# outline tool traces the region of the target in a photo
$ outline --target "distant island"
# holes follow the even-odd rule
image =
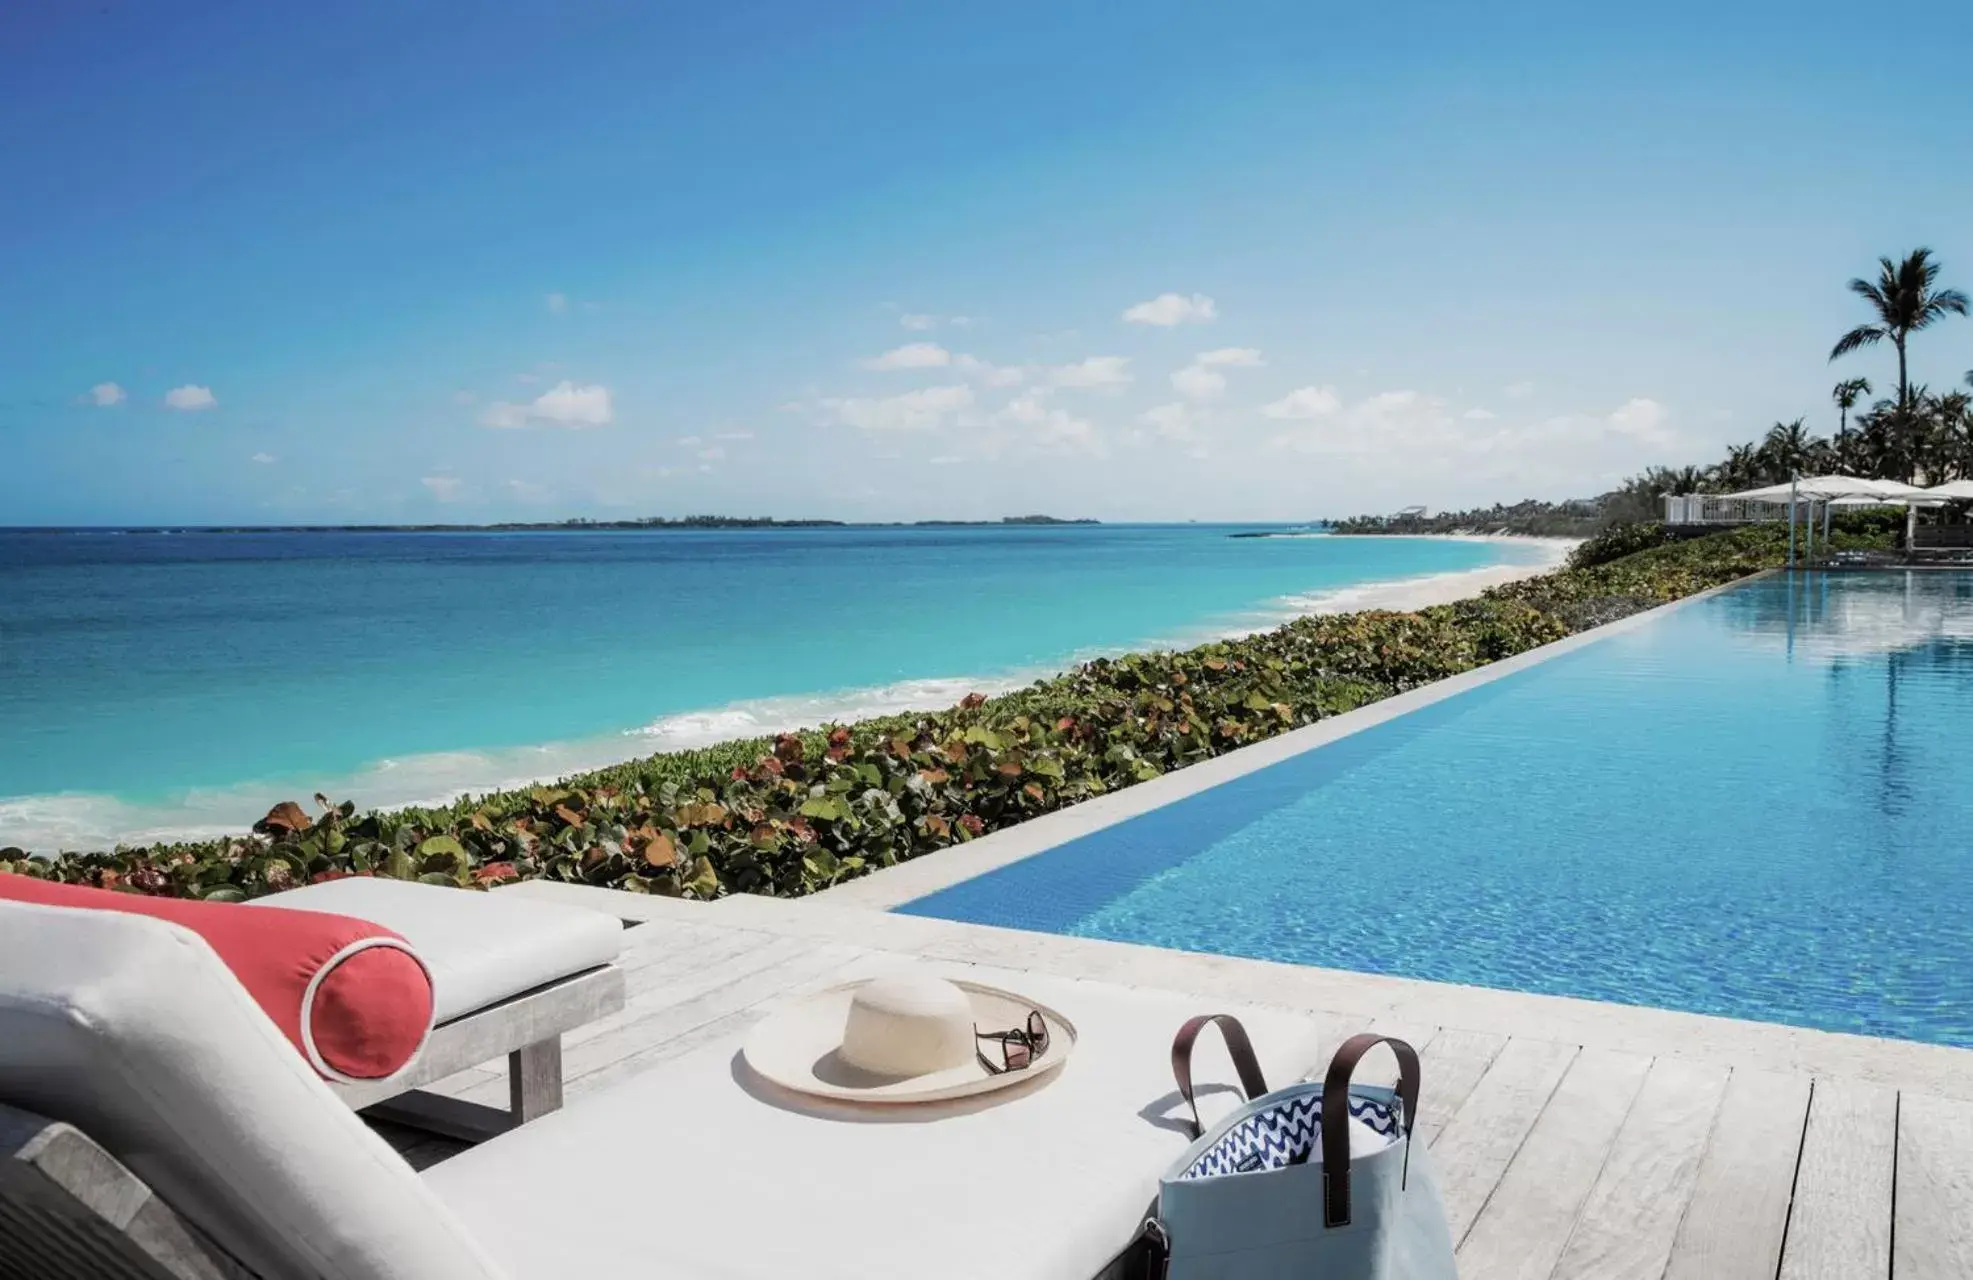
[[[1101,522],[1092,518],[1062,518],[1037,514],[982,520],[860,521],[707,515],[606,520],[579,518],[554,522],[503,522],[476,524],[223,525],[201,526],[118,526],[112,531],[137,534],[256,534],[279,533],[440,533],[554,531],[631,531],[665,529],[737,529],[997,527],[1011,525],[1096,525]],[[8,532],[72,532],[66,529],[38,529],[27,527],[13,529]]]

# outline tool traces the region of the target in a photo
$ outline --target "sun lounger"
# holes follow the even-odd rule
[[[1186,1143],[1168,1072],[1169,1036],[1199,1000],[1096,984],[974,972],[1026,990],[1077,1023],[1077,1054],[1052,1078],[926,1115],[804,1103],[749,1075],[737,1031],[439,1165],[420,1178],[334,1097],[198,938],[161,920],[0,902],[0,1134],[0,1266],[39,1276],[260,1277],[264,1280],[524,1280],[812,1276],[986,1278],[1095,1275],[1125,1243],[1154,1195],[1157,1174]],[[1288,1081],[1319,1058],[1308,1021],[1283,1011],[1241,1010],[1273,1080]]]
[[[561,1035],[624,1007],[623,976],[614,964],[621,948],[622,922],[602,913],[498,892],[482,893],[381,878],[350,877],[294,889],[245,904],[331,912],[370,921],[405,936],[432,974],[435,1029],[414,1067],[384,1084],[333,1084],[346,1103],[381,1118],[473,1142],[558,1109],[562,1102]],[[510,1106],[504,1111],[422,1091],[420,1087],[504,1055],[508,1063]]]

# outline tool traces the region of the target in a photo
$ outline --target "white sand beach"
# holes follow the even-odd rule
[[[1478,594],[1484,589],[1551,572],[1561,567],[1580,540],[1509,535],[1453,535],[1363,535],[1385,538],[1396,536],[1519,544],[1534,549],[1541,558],[1536,560],[1357,586],[1305,597],[1302,612],[1311,614],[1340,613],[1374,609],[1413,610],[1448,603]]]

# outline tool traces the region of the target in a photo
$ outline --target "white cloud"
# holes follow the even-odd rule
[[[571,381],[565,380],[538,397],[531,410],[532,416],[570,427],[577,427],[609,424],[613,418],[611,395],[607,388],[597,385],[577,387]]]
[[[170,390],[165,394],[164,403],[172,409],[182,411],[198,411],[217,407],[216,397],[209,387],[193,384],[188,384]]]
[[[906,329],[920,332],[934,330],[942,324],[954,327],[966,327],[972,323],[972,319],[964,315],[955,315],[943,317],[934,314],[916,313],[906,313],[899,316],[899,324]]]
[[[933,342],[916,342],[897,347],[878,356],[861,362],[864,368],[882,371],[943,367],[952,364],[952,354],[945,348]]]
[[[1155,407],[1142,415],[1143,421],[1161,437],[1172,440],[1189,441],[1197,439],[1197,423],[1190,408],[1186,404],[1175,402]]]
[[[1016,366],[997,366],[970,355],[960,354],[954,358],[953,365],[967,376],[975,379],[987,386],[1003,386],[1019,384],[1025,379],[1025,370]]]
[[[1153,299],[1133,305],[1123,312],[1122,318],[1128,322],[1170,327],[1183,323],[1203,323],[1215,319],[1218,315],[1214,299],[1202,294],[1183,295],[1176,293],[1164,293]]]
[[[257,452],[251,456],[250,461],[254,463],[263,465],[272,464],[278,461],[276,456],[266,452]]]
[[[1179,369],[1170,375],[1171,385],[1184,397],[1194,400],[1205,400],[1213,398],[1223,392],[1227,384],[1225,376],[1201,364],[1195,364]]]
[[[956,465],[965,463],[968,459],[957,455],[940,455],[929,459],[929,465],[940,466]]]
[[[723,441],[746,441],[754,439],[754,433],[748,430],[731,430],[713,434],[713,439]]]
[[[695,435],[689,435],[687,436],[679,437],[676,442],[679,446],[688,448],[700,446],[703,442],[702,437]]]
[[[1214,399],[1226,390],[1227,379],[1218,369],[1232,367],[1258,367],[1264,363],[1259,349],[1229,347],[1198,353],[1193,363],[1169,375],[1171,384],[1182,396],[1195,401]]]
[[[613,419],[613,405],[610,390],[600,385],[577,386],[572,381],[564,380],[527,404],[499,401],[489,404],[480,419],[482,426],[501,429],[516,429],[541,424],[575,429],[609,424]]]
[[[1393,499],[1466,503],[1489,491],[1504,497],[1597,492],[1646,465],[1680,454],[1689,441],[1674,428],[1672,414],[1659,401],[1637,397],[1606,413],[1557,415],[1533,421],[1456,415],[1441,399],[1411,390],[1386,391],[1294,425],[1269,441],[1270,448],[1322,456],[1331,482],[1365,493],[1389,493]],[[1402,492],[1392,492],[1389,460],[1396,456],[1406,460]]]
[[[1310,453],[1362,454],[1381,449],[1387,457],[1413,457],[1416,450],[1430,450],[1435,457],[1445,450],[1450,419],[1445,414],[1443,401],[1411,390],[1385,391],[1356,404],[1344,413],[1332,388],[1305,388],[1262,410],[1270,416],[1303,421],[1308,424],[1276,436],[1269,443],[1274,447]]]
[[[1665,406],[1651,399],[1639,397],[1628,400],[1609,415],[1608,422],[1611,428],[1620,434],[1654,442],[1667,442],[1674,437],[1667,427],[1669,415]]]
[[[1121,356],[1091,356],[1078,363],[1056,367],[1050,373],[1050,380],[1055,386],[1086,389],[1119,388],[1133,380],[1129,370],[1130,358]]]
[[[463,488],[463,482],[457,477],[443,475],[423,476],[420,482],[439,502],[451,502],[458,499]]]
[[[1513,399],[1524,399],[1532,395],[1537,387],[1533,381],[1523,380],[1508,385],[1503,390],[1504,394]]]
[[[545,295],[544,302],[546,308],[549,313],[555,315],[565,315],[569,306],[569,298],[561,292],[552,292]]]
[[[1288,420],[1306,420],[1326,417],[1335,413],[1340,406],[1340,399],[1333,386],[1304,386],[1263,407],[1261,411],[1266,417]]]
[[[111,407],[121,403],[126,399],[126,393],[120,385],[114,382],[105,382],[94,385],[83,398],[86,402],[98,407]]]
[[[939,426],[951,415],[971,407],[975,400],[970,386],[960,384],[925,388],[891,397],[869,398],[825,399],[820,403],[838,423],[874,432],[931,430]]]
[[[716,445],[704,448],[698,451],[697,456],[702,462],[709,462],[723,460],[727,456],[724,448]]]
[[[1046,390],[1038,389],[1016,397],[994,415],[989,426],[1012,430],[1022,444],[1035,451],[1054,454],[1077,453],[1100,455],[1104,450],[1093,423],[1048,402]]]
[[[1497,415],[1481,406],[1468,409],[1462,416],[1466,419],[1473,421],[1484,421],[1493,420]]]
[[[501,401],[497,401],[488,405],[480,417],[480,424],[486,427],[500,429],[519,429],[529,425],[528,406]]]

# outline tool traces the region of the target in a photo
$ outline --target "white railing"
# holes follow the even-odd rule
[[[1694,495],[1664,495],[1665,523],[1680,525],[1703,524],[1741,524],[1772,521],[1786,521],[1788,514],[1788,503],[1729,498],[1698,494]]]

